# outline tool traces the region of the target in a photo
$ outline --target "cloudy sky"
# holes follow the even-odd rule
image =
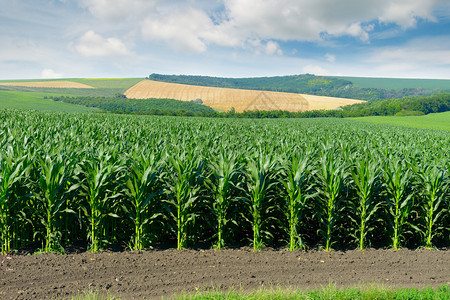
[[[238,77],[284,75],[308,73],[325,75],[384,77],[439,78],[450,79],[450,0],[184,0],[0,0],[0,79],[106,77],[145,77],[152,73],[179,74]]]

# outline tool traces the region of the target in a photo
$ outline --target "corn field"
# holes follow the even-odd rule
[[[86,243],[90,251],[99,251],[117,243],[136,250],[167,245],[180,249],[198,245],[222,248],[249,244],[255,251],[266,247],[287,247],[291,250],[318,248],[326,250],[374,247],[450,247],[450,178],[450,133],[445,131],[422,130],[330,119],[249,120],[106,115],[102,114],[74,114],[3,110],[0,115],[0,242],[2,254],[34,246],[46,252],[64,252],[64,248],[75,243]]]

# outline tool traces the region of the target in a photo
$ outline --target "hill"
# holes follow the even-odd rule
[[[388,79],[370,79],[351,77],[335,77],[317,76],[309,74],[269,77],[241,78],[227,78],[203,76],[179,75],[170,75],[152,74],[147,78],[156,81],[193,85],[204,86],[243,89],[273,91],[316,95],[345,98],[366,100],[370,101],[397,98],[420,95],[429,95],[439,92],[450,92],[450,80],[418,80],[402,79],[396,80]]]
[[[352,82],[353,86],[359,88],[371,88],[391,90],[414,89],[449,91],[450,89],[450,80],[442,79],[414,79],[392,78],[380,78],[358,77],[332,77],[341,80],[346,80]]]
[[[359,100],[318,96],[301,94],[240,89],[209,87],[181,84],[161,82],[150,80],[143,80],[126,91],[124,94],[127,98],[142,99],[151,98],[167,98],[185,101],[190,101],[198,99],[204,104],[213,108],[224,111],[229,111],[233,108],[236,112],[251,111],[262,111],[281,110],[294,112],[301,111],[319,110],[323,109],[328,110],[335,109],[342,106],[364,102]]]

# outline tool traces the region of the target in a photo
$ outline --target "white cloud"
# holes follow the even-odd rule
[[[63,76],[63,74],[61,73],[57,73],[53,70],[51,69],[43,69],[41,73],[41,78],[48,79],[53,79],[62,78]]]
[[[91,30],[89,30],[79,39],[78,43],[75,48],[81,54],[88,57],[100,57],[117,56],[121,56],[130,54],[130,52],[123,42],[116,38],[104,38],[98,34]]]
[[[384,22],[395,23],[405,28],[414,26],[417,18],[432,19],[432,10],[439,0],[424,1],[420,0],[385,0],[371,1],[349,0],[345,1],[325,0],[312,1],[308,0],[224,0],[228,15],[229,22],[241,30],[246,31],[248,35],[254,34],[263,39],[299,40],[306,41],[319,40],[322,33],[338,36],[345,35],[355,36],[366,42],[369,38],[369,32],[373,29],[373,25],[362,27],[361,24],[378,20]]]
[[[413,77],[448,78],[448,70],[450,67],[450,36],[438,36],[431,38],[419,38],[401,46],[391,46],[377,49],[369,53],[365,61],[373,66],[372,70],[381,74],[386,74],[383,76],[388,76],[393,73],[395,77]]]
[[[155,11],[155,6],[158,0],[81,0],[81,6],[87,8],[91,14],[101,19],[111,22],[121,22],[127,19],[131,19],[135,20]]]
[[[302,72],[305,73],[317,75],[327,76],[334,75],[328,70],[323,68],[323,67],[316,65],[308,65],[304,67],[303,66]]]
[[[334,63],[336,60],[336,56],[328,53],[325,55],[325,59],[329,62]]]
[[[282,50],[280,48],[279,44],[275,42],[271,41],[268,41],[265,47],[265,53],[269,55],[275,55],[273,54],[281,55],[283,54]]]
[[[149,16],[141,23],[141,30],[144,38],[151,40],[161,40],[166,42],[178,51],[186,51],[196,53],[205,52],[208,46],[214,44],[222,46],[251,48],[252,41],[274,40],[319,41],[325,36],[352,36],[364,42],[369,42],[371,33],[374,29],[376,20],[387,23],[394,23],[404,28],[415,26],[418,18],[434,20],[432,12],[437,3],[445,0],[385,0],[371,1],[349,0],[345,1],[325,0],[223,0],[224,9],[220,14],[220,18],[215,18],[218,13],[203,10],[199,8],[193,8],[195,1],[182,5],[177,9],[163,9],[164,5],[151,7],[156,13]],[[268,42],[262,51],[270,55],[283,53],[273,42]],[[97,6],[105,1],[84,0],[84,2],[97,2]],[[131,1],[139,7],[140,0]],[[160,14],[157,9],[161,9],[165,12]],[[157,2],[151,1],[152,5]],[[121,3],[120,0],[113,1]]]
[[[200,10],[190,9],[189,11],[181,13],[176,13],[169,15],[156,18],[151,17],[144,20],[141,25],[142,34],[145,39],[152,40],[162,40],[166,42],[178,51],[184,51],[194,53],[198,53],[206,51],[207,48],[205,38],[208,34],[209,31],[213,30],[214,24],[207,14]]]
[[[408,64],[406,65],[416,64],[432,66],[450,66],[450,36],[439,36],[431,38],[418,38],[402,46],[382,48],[372,52],[367,61],[371,63],[380,64]]]

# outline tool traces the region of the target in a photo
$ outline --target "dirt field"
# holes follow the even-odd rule
[[[450,284],[450,251],[406,250],[395,251],[368,249],[363,253],[357,250],[342,252],[337,251],[329,253],[320,251],[298,252],[290,252],[286,250],[266,250],[254,253],[247,248],[217,251],[213,250],[156,250],[139,253],[135,252],[105,252],[96,254],[88,253],[60,255],[50,254],[0,256],[0,299],[44,299],[68,296],[91,289],[109,292],[124,299],[161,299],[161,296],[170,296],[180,291],[192,291],[214,287],[226,289],[233,287],[247,291],[261,287],[294,287],[304,289],[313,289],[334,282],[338,287],[347,286],[361,287],[370,284],[378,284],[387,287],[433,287]]]
[[[17,86],[26,87],[47,88],[74,88],[93,89],[94,87],[85,84],[69,81],[55,81],[33,82],[35,81],[29,82],[20,81],[16,82],[0,82],[0,85],[7,86]]]
[[[321,109],[335,109],[341,106],[363,102],[358,100],[319,96],[313,96],[300,94],[264,91],[224,88],[208,87],[160,82],[149,80],[143,80],[127,90],[124,94],[129,98],[143,99],[150,98],[166,98],[187,101],[202,99],[203,104],[222,111],[229,111],[233,106],[236,112],[242,112],[245,110],[284,110],[294,112]]]

